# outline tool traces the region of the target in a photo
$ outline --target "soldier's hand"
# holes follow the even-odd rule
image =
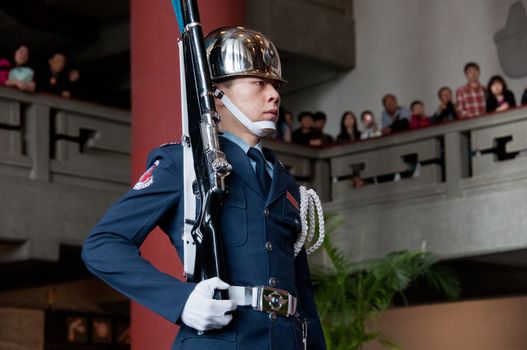
[[[204,331],[214,329],[220,329],[229,323],[232,319],[231,312],[235,310],[237,306],[235,302],[230,300],[218,300],[212,299],[216,289],[225,290],[229,288],[229,285],[218,278],[214,277],[200,282],[196,286],[194,290],[190,295],[186,303],[180,319],[188,326],[200,331]]]

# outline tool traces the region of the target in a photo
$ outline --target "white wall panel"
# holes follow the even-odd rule
[[[467,61],[477,61],[481,67],[481,82],[485,85],[493,74],[505,74],[499,64],[494,35],[505,26],[510,6],[518,0],[354,0],[357,54],[356,68],[352,71],[344,73],[334,81],[284,97],[283,105],[296,114],[302,110],[324,110],[328,115],[328,132],[337,134],[340,117],[344,111],[350,109],[358,115],[365,109],[372,109],[379,120],[382,109],[381,98],[386,92],[393,92],[398,96],[400,104],[408,105],[417,98],[424,101],[427,113],[432,114],[437,106],[437,89],[445,84],[454,90],[465,82],[463,67]],[[516,79],[505,77],[518,101],[527,85],[527,77]],[[527,6],[527,0],[520,0]]]

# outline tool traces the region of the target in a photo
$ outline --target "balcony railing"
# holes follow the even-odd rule
[[[527,235],[525,231],[524,209],[527,203],[527,108],[518,108],[506,112],[491,114],[468,120],[458,121],[394,135],[326,149],[315,149],[270,143],[292,173],[316,188],[325,201],[326,210],[343,214],[346,221],[336,238],[342,248],[354,253],[357,258],[365,259],[377,257],[394,250],[427,248],[447,257],[464,257],[522,250],[527,248]],[[353,177],[365,180],[366,185],[358,188],[354,186]]]
[[[340,203],[363,205],[429,195],[447,194],[456,195],[460,190],[524,178],[527,178],[527,158],[522,157],[527,153],[527,108],[518,108],[507,112],[491,114],[472,119],[447,123],[423,129],[321,149],[270,142],[266,145],[275,150],[286,167],[300,180],[316,188],[325,201]],[[353,177],[360,177],[364,182],[364,186],[354,187]]]
[[[60,244],[80,245],[91,226],[117,196],[128,188],[129,180],[130,120],[128,112],[91,104],[38,94],[29,94],[6,88],[0,88],[0,191],[2,199],[0,206],[0,261],[10,261],[34,259],[54,260],[58,258]]]
[[[129,112],[81,102],[67,100],[51,96],[26,94],[12,89],[0,88],[0,173],[19,177],[58,183],[68,183],[79,184],[78,178],[83,178],[82,185],[105,187],[109,185],[125,185],[129,183],[130,121]]]
[[[325,203],[326,210],[342,213],[346,219],[346,225],[336,237],[343,248],[352,250],[361,258],[372,258],[397,249],[414,249],[423,246],[449,257],[470,256],[527,248],[527,236],[523,231],[523,208],[527,203],[527,166],[527,109],[519,108],[509,111],[335,147],[320,149],[267,141],[267,146],[273,149],[284,164],[300,182],[316,189]],[[0,193],[3,199],[0,212],[0,262],[29,259],[57,260],[60,244],[80,245],[87,232],[112,202],[129,188],[130,112],[51,96],[26,94],[12,89],[0,88]],[[365,186],[357,186],[357,178],[364,182]]]

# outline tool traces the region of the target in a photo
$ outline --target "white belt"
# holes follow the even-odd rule
[[[273,313],[288,317],[296,315],[297,302],[297,298],[293,296],[286,291],[280,289],[268,287],[256,287],[230,286],[228,290],[230,300],[235,301],[238,306],[252,306],[254,309],[262,312]]]

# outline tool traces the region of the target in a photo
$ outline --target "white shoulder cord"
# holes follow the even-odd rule
[[[324,215],[319,197],[316,192],[312,189],[307,190],[305,186],[300,186],[300,219],[302,228],[300,235],[294,245],[294,253],[296,257],[306,242],[310,242],[314,239],[316,219],[315,218],[315,210],[318,217],[318,237],[315,243],[308,248],[306,248],[306,252],[308,255],[312,253],[322,245],[325,236]]]

